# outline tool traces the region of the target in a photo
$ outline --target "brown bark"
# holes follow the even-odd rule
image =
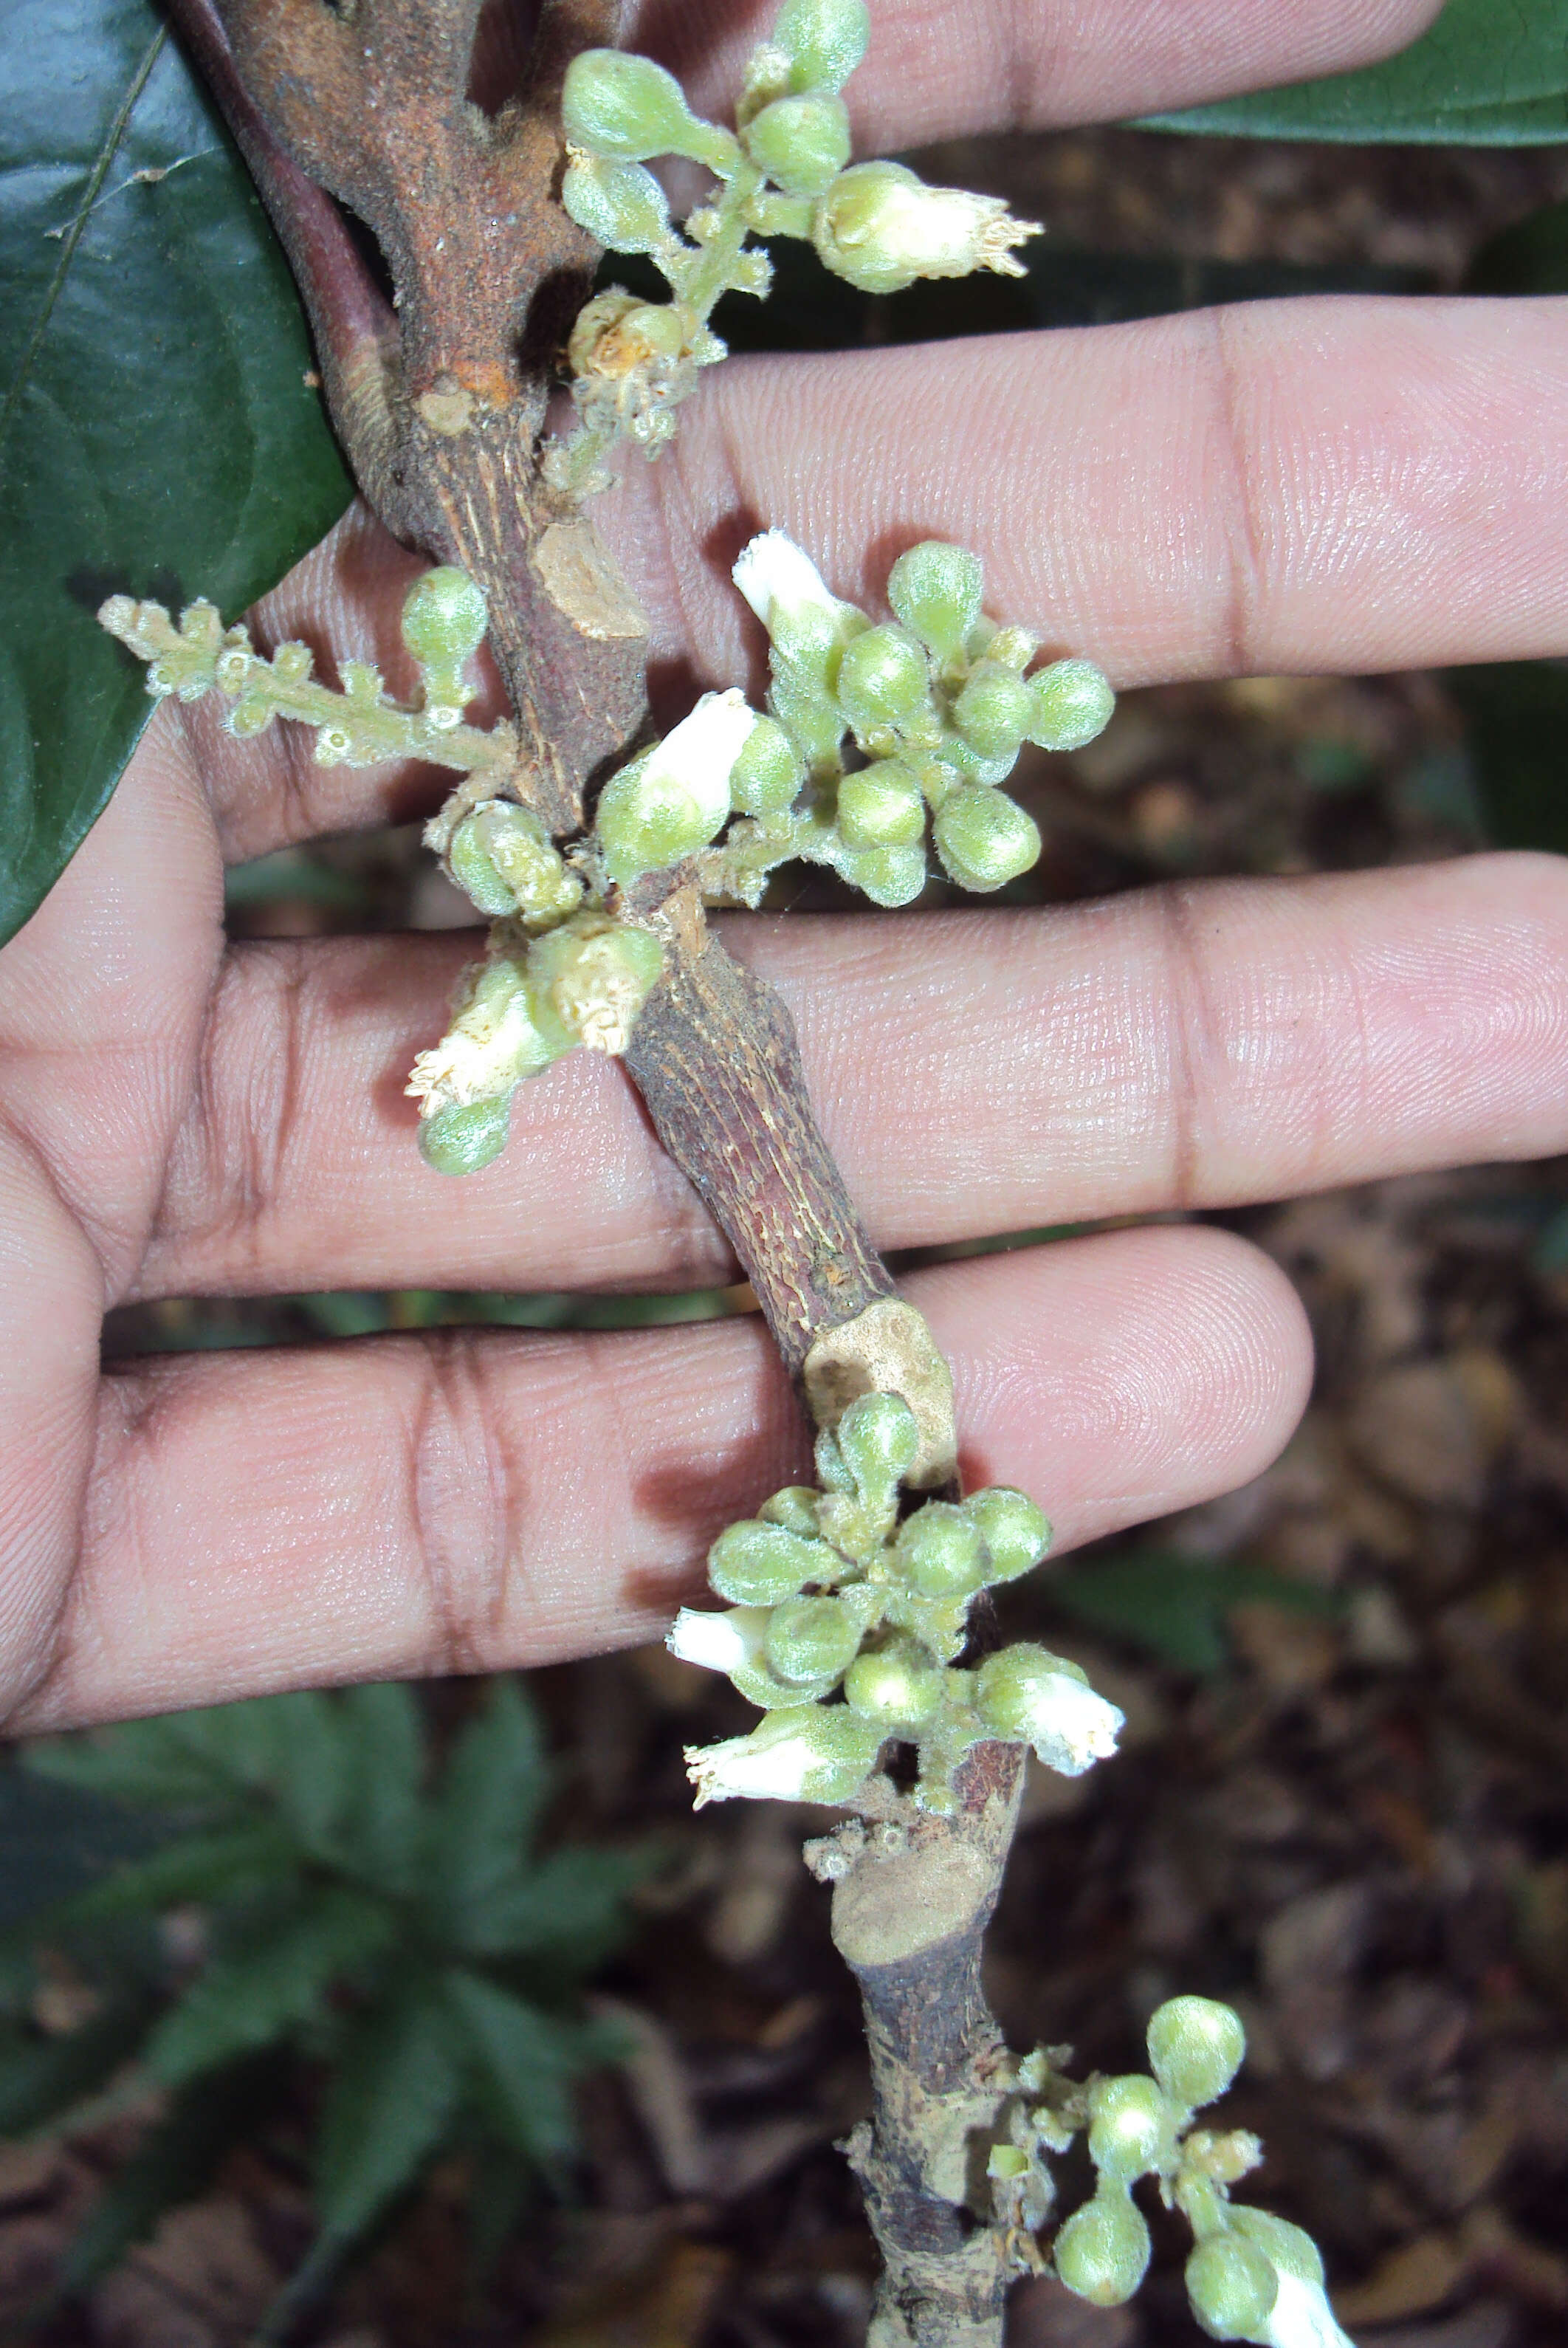
[[[581,829],[587,788],[645,721],[645,621],[585,518],[542,484],[536,459],[556,348],[587,286],[597,252],[553,201],[561,155],[557,113],[560,76],[578,47],[615,36],[620,0],[546,0],[521,94],[490,117],[466,97],[480,0],[361,0],[343,11],[309,0],[171,0],[172,12],[237,136],[293,265],[311,319],[332,414],[362,491],[397,535],[475,575],[489,596],[492,643],[518,721],[528,796],[558,836]],[[847,1857],[834,1902],[834,1936],[862,1986],[876,2092],[876,2117],[849,2146],[887,2266],[872,2329],[876,2348],[999,2348],[1007,2254],[971,2168],[1002,2100],[1000,2037],[979,1985],[980,1948],[1013,1832],[1021,1770],[1015,1748],[984,1745],[963,1766],[954,1818],[911,1813]],[[788,1011],[709,933],[695,890],[667,874],[626,909],[661,926],[667,967],[639,1020],[626,1059],[665,1145],[712,1212],[748,1273],[791,1375],[799,1380],[812,1348],[895,1292],[814,1120]],[[950,1470],[950,1403],[918,1360],[936,1484]],[[388,307],[332,196],[373,229],[394,278],[397,306]],[[852,1344],[817,1395],[840,1385],[860,1360]]]
[[[1015,1826],[1024,1773],[1021,1748],[992,1743],[977,1747],[958,1773],[958,1814],[944,1819],[912,1811],[891,1835],[886,1826],[853,1841],[850,1865],[837,1879],[833,1903],[834,1941],[860,1983],[871,2059],[875,2117],[856,2130],[847,2145],[884,2260],[869,2348],[1000,2348],[1006,2291],[1013,2276],[1005,2237],[991,2221],[985,2159],[999,2112],[1011,2090],[1005,2044],[983,1993],[981,1962],[984,1933],[998,1896]]]

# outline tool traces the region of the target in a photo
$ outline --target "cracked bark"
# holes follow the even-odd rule
[[[559,838],[580,831],[593,784],[645,723],[645,618],[585,515],[540,480],[536,455],[557,353],[589,286],[599,251],[559,208],[559,87],[573,53],[617,37],[620,0],[546,0],[518,91],[491,115],[466,96],[481,0],[363,0],[342,13],[318,0],[169,0],[174,22],[226,115],[288,253],[310,318],[330,411],[362,493],[398,538],[476,576],[489,598],[492,645],[518,720],[524,767],[520,788]],[[849,2146],[886,2264],[871,2334],[876,2348],[998,2348],[1007,2274],[1003,2240],[984,2219],[973,2159],[1001,2097],[989,2077],[1002,2049],[979,1982],[980,1943],[1004,1870],[1022,1771],[1014,1748],[986,1745],[965,1763],[955,1818],[910,1818],[895,1854],[871,1838],[850,1859],[834,1897],[834,1936],[861,1984],[876,2091],[876,2119]],[[626,1061],[665,1145],[711,1210],[749,1275],[786,1366],[800,1384],[814,1346],[896,1294],[813,1117],[789,1014],[772,989],[726,954],[679,872],[661,877],[630,910],[661,927],[667,966],[638,1024]],[[395,288],[389,306],[340,206],[374,235]],[[951,1474],[938,1441],[929,1484]]]

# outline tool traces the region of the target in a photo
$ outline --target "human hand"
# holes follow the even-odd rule
[[[723,1244],[653,1138],[620,1067],[578,1052],[518,1093],[507,1154],[461,1184],[423,1166],[402,1084],[472,945],[449,934],[222,945],[221,861],[425,809],[441,791],[428,774],[313,767],[304,737],[231,741],[209,710],[166,705],[70,871],[0,961],[0,1696],[14,1727],[51,1726],[317,1682],[525,1664],[651,1635],[697,1585],[712,1533],[804,1465],[804,1436],[757,1322],[597,1336],[449,1333],[98,1366],[101,1313],[128,1298],[345,1288],[702,1285],[727,1276]],[[990,608],[1105,664],[1118,684],[1247,672],[1351,670],[1563,652],[1568,644],[1568,314],[1561,304],[1355,300],[1276,304],[1116,328],[810,359],[733,361],[706,380],[672,450],[596,510],[653,618],[653,659],[723,685],[757,667],[726,561],[760,520],[787,529],[843,592],[871,601],[903,543],[941,535],[983,555]],[[1409,1169],[1568,1147],[1561,1048],[1568,1002],[1568,868],[1548,859],[1483,858],[1427,870],[1167,889],[1061,911],[729,922],[726,942],[778,983],[795,1015],[819,1117],[878,1241],[898,1248],[1067,1220],[1233,1204]],[[942,1267],[908,1283],[955,1363],[967,1472],[1036,1492],[1066,1546],[1220,1492],[1259,1471],[1291,1431],[1310,1375],[1304,1316],[1268,1260],[1225,1232],[1165,1225]],[[1102,0],[998,6],[992,39],[950,41],[947,1],[885,0],[857,98],[861,152],[997,121],[1112,116],[1346,64],[1418,31],[1430,5]],[[256,633],[380,661],[395,692],[410,684],[395,617],[415,562],[357,512],[261,609]],[[643,36],[684,72],[706,39],[702,9],[681,6],[681,54]],[[728,21],[715,89],[761,25]]]

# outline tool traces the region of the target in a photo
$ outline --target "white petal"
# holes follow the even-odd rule
[[[673,780],[691,796],[712,838],[731,813],[729,781],[734,764],[758,720],[737,687],[703,695],[690,714],[655,747],[642,772],[650,785]]]
[[[688,1775],[696,1790],[694,1806],[699,1808],[711,1801],[736,1798],[800,1799],[809,1775],[818,1766],[820,1757],[807,1734],[759,1740],[754,1736],[732,1739],[708,1748],[687,1748]]]
[[[775,614],[785,623],[792,615],[816,609],[836,624],[841,609],[839,600],[832,595],[810,558],[782,530],[771,529],[752,540],[736,561],[732,574],[735,585],[769,633],[774,633]]]
[[[681,1609],[664,1642],[671,1653],[687,1663],[726,1673],[753,1659],[763,1644],[771,1609],[742,1607],[726,1612]]]
[[[1125,1718],[1122,1712],[1081,1681],[1068,1673],[1052,1673],[1043,1686],[1031,1725],[1030,1741],[1041,1761],[1062,1775],[1082,1775],[1094,1762],[1112,1756]]]
[[[1279,2291],[1264,2328],[1270,2348],[1355,2348],[1334,2317],[1322,2287],[1276,2267]]]

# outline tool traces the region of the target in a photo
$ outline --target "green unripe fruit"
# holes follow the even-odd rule
[[[1005,794],[983,785],[966,785],[951,793],[938,810],[933,826],[934,839],[944,868],[957,883],[975,892],[989,892],[1020,876],[1035,863],[1040,851],[1040,835],[1031,818]]]
[[[790,88],[796,93],[839,90],[862,61],[869,41],[869,15],[864,0],[787,0],[769,39],[790,58]]]
[[[730,161],[735,145],[726,133],[693,116],[678,82],[667,72],[646,57],[619,50],[593,49],[577,55],[567,70],[562,97],[562,124],[569,140],[595,155],[634,163],[664,154],[682,154],[714,166]]]
[[[446,1108],[421,1123],[418,1138],[421,1153],[433,1170],[447,1175],[462,1175],[477,1171],[498,1157],[507,1141],[509,1128],[510,1093],[502,1097]]]
[[[1043,1512],[1026,1495],[1011,1488],[987,1488],[963,1502],[965,1512],[977,1526],[989,1554],[988,1584],[1012,1580],[1037,1566],[1048,1551],[1051,1529]]]
[[[479,911],[494,919],[517,912],[517,897],[497,869],[476,825],[476,819],[470,815],[457,827],[447,853],[453,879],[468,896]]]
[[[938,1600],[967,1596],[983,1586],[984,1557],[979,1532],[961,1506],[931,1500],[901,1525],[895,1544],[896,1569],[907,1586],[921,1597]]]
[[[743,139],[752,159],[778,188],[790,194],[812,198],[822,193],[847,163],[851,144],[847,109],[837,96],[814,94],[783,98],[764,108],[746,128]]]
[[[879,1393],[862,1396],[844,1412],[835,1430],[839,1452],[863,1498],[879,1502],[889,1500],[897,1486],[913,1466],[918,1448],[918,1428],[913,1411],[900,1395]]]
[[[927,876],[927,859],[922,846],[851,850],[844,858],[841,867],[844,876],[876,904],[894,910],[912,902],[925,887]]]
[[[646,871],[661,870],[706,845],[716,828],[697,795],[666,767],[661,772],[651,751],[617,772],[603,788],[595,811],[595,828],[610,878],[626,883]]]
[[[1026,684],[1033,709],[1027,731],[1028,738],[1040,747],[1054,751],[1069,751],[1082,747],[1102,732],[1114,710],[1114,695],[1104,674],[1091,661],[1074,658],[1060,661],[1036,673]]]
[[[896,1643],[879,1652],[857,1655],[844,1676],[845,1700],[859,1715],[880,1725],[886,1734],[923,1728],[939,1710],[943,1700],[943,1676],[920,1649],[906,1643]]]
[[[822,1577],[825,1566],[836,1568],[838,1561],[823,1543],[802,1537],[782,1526],[755,1520],[743,1520],[726,1528],[709,1551],[709,1579],[713,1591],[734,1604],[774,1605],[796,1596],[805,1583]]]
[[[927,656],[917,641],[902,628],[886,624],[869,628],[846,645],[840,659],[836,685],[837,699],[852,726],[860,730],[872,730],[906,722],[927,704],[929,676]]]
[[[1026,685],[1010,668],[993,661],[982,661],[975,665],[953,708],[954,722],[967,742],[986,759],[1014,758],[1035,717],[1035,705]]]
[[[1278,2274],[1291,2276],[1321,2291],[1325,2281],[1324,2264],[1314,2240],[1303,2230],[1270,2212],[1246,2205],[1230,2204],[1228,2212],[1232,2227],[1262,2250]]]
[[[818,1530],[818,1494],[812,1487],[799,1486],[782,1488],[764,1503],[758,1514],[767,1522],[779,1525],[804,1539],[815,1538]]]
[[[1146,2040],[1152,2069],[1167,2094],[1178,2104],[1195,2108],[1215,2101],[1228,2090],[1245,2054],[1245,2034],[1240,2017],[1224,2003],[1196,1995],[1184,1995],[1164,2002],[1150,2018]]]
[[[1101,2307],[1120,2304],[1133,2297],[1146,2271],[1152,2249],[1146,2222],[1123,2190],[1102,2191],[1067,2219],[1055,2239],[1054,2252],[1055,2270],[1063,2284],[1076,2294]]]
[[[860,1644],[860,1629],[841,1601],[831,1597],[794,1597],[774,1607],[766,1638],[767,1659],[783,1678],[793,1683],[837,1679],[854,1659]]]
[[[754,817],[786,813],[794,803],[804,776],[798,753],[781,726],[769,716],[758,718],[738,756],[730,775],[729,790],[733,807]]]
[[[671,233],[667,202],[659,183],[642,165],[590,159],[572,161],[564,176],[560,200],[571,218],[599,242],[619,252],[654,254],[666,244]]]
[[[1235,2232],[1214,2236],[1197,2244],[1187,2260],[1184,2275],[1189,2300],[1196,2321],[1212,2338],[1227,2342],[1255,2340],[1267,2320],[1278,2294],[1278,2278],[1273,2264],[1262,2250]]]
[[[900,622],[921,640],[941,663],[957,657],[979,615],[983,576],[979,559],[965,549],[931,540],[911,548],[894,563],[887,584],[888,602]]]
[[[1091,2092],[1089,2105],[1091,2118],[1088,2144],[1091,2158],[1102,2176],[1126,2185],[1147,2174],[1163,2172],[1175,2163],[1174,2115],[1155,2082],[1136,2074],[1098,2082]]]
[[[888,757],[842,778],[837,792],[837,825],[841,837],[855,850],[908,848],[924,839],[927,809],[923,794],[914,775],[901,761]]]

